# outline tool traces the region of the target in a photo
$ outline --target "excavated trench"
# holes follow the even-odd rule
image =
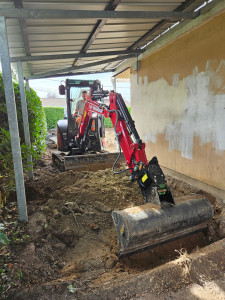
[[[117,239],[111,215],[112,211],[143,204],[141,193],[137,185],[129,181],[127,174],[113,175],[110,169],[94,171],[67,171],[61,174],[51,165],[51,153],[48,153],[39,163],[35,170],[35,181],[26,183],[26,189],[28,205],[29,223],[25,228],[20,228],[28,238],[19,244],[15,244],[11,250],[13,254],[11,259],[12,263],[10,270],[11,277],[15,276],[20,271],[23,275],[19,281],[17,277],[15,288],[11,287],[9,291],[9,299],[73,299],[75,293],[77,299],[135,299],[141,296],[147,286],[158,294],[182,288],[194,282],[197,273],[193,273],[193,266],[198,264],[198,259],[192,257],[199,254],[203,259],[210,244],[215,245],[212,252],[216,255],[198,266],[199,273],[202,267],[209,277],[218,278],[221,274],[221,269],[225,264],[225,257],[220,257],[223,252],[217,244],[219,240],[225,237],[225,205],[223,201],[206,194],[202,191],[181,181],[168,176],[167,180],[176,201],[184,201],[192,197],[208,197],[214,208],[214,217],[205,231],[157,247],[143,252],[119,259],[117,255]],[[216,271],[209,276],[207,267],[212,263]]]

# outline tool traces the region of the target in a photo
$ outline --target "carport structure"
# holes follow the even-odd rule
[[[149,43],[164,33],[170,28],[187,19],[196,19],[201,13],[200,5],[207,3],[202,0],[188,0],[184,1],[178,0],[143,0],[138,2],[133,0],[108,0],[94,1],[90,0],[78,1],[67,0],[63,1],[6,0],[0,2],[0,51],[7,106],[15,175],[16,187],[20,219],[22,221],[27,221],[26,202],[17,119],[11,72],[11,65],[18,74],[20,86],[26,144],[30,146],[29,130],[24,85],[24,80],[41,78],[115,71],[119,65],[128,59],[135,57],[135,60],[147,48]]]

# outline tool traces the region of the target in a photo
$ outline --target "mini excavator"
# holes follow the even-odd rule
[[[93,115],[100,115],[111,119],[120,150],[119,156],[122,150],[127,165],[126,169],[116,172],[114,170],[118,157],[113,166],[113,170],[115,174],[128,171],[131,181],[136,181],[140,188],[143,198],[143,205],[112,212],[112,216],[117,233],[119,252],[119,256],[129,255],[147,249],[152,248],[164,243],[189,235],[207,228],[207,224],[213,216],[213,209],[209,200],[203,197],[189,200],[176,204],[163,172],[155,156],[148,162],[145,151],[145,144],[141,139],[135,127],[135,124],[121,95],[113,91],[109,92],[103,90],[100,82],[96,80],[91,84],[89,98],[85,105],[84,111],[79,128],[73,142],[74,153],[84,153],[88,148],[89,139],[88,134],[91,128],[93,121]],[[104,104],[100,99],[109,96],[109,105]],[[58,131],[58,137],[62,142],[63,137]],[[61,85],[60,89],[65,91],[65,86]]]

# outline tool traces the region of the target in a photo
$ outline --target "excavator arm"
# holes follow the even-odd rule
[[[97,89],[92,89],[90,97],[85,106],[84,112],[77,137],[76,138],[80,148],[84,147],[87,133],[90,126],[90,121],[93,113],[99,114],[111,119],[119,146],[123,153],[128,168],[117,173],[125,171],[130,171],[130,179],[137,182],[141,190],[144,200],[144,205],[130,208],[119,211],[113,211],[112,216],[117,234],[119,249],[119,256],[135,253],[170,241],[202,230],[207,227],[208,222],[213,216],[213,209],[207,198],[197,198],[175,204],[173,197],[164,175],[155,156],[148,162],[145,151],[145,145],[140,138],[122,96],[118,93],[110,92],[109,97],[109,107],[97,100],[99,100],[109,94],[98,86]]]
[[[84,147],[87,134],[90,126],[90,122],[93,113],[99,114],[111,119],[115,131],[115,135],[119,146],[123,153],[127,165],[130,172],[130,177],[131,181],[137,181],[140,187],[145,203],[153,203],[160,206],[162,202],[166,203],[175,204],[169,188],[167,185],[165,177],[159,165],[156,156],[148,163],[145,151],[145,145],[140,138],[135,126],[134,122],[120,93],[110,92],[109,97],[109,106],[106,106],[92,99],[97,96],[94,92],[87,102],[86,102],[84,111],[78,134],[76,138],[80,148]],[[98,97],[105,96],[107,91],[103,91],[102,95],[98,92]]]

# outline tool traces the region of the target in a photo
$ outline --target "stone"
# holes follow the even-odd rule
[[[60,232],[56,232],[54,233],[57,238],[61,240],[61,241],[67,245],[71,245],[71,244],[74,240],[76,237],[74,231],[69,228],[65,228],[64,230]]]
[[[108,269],[112,269],[116,264],[118,260],[117,256],[113,255],[111,256],[107,259],[107,260],[105,264],[105,268]]]
[[[57,211],[59,210],[55,209],[53,211],[53,215],[55,219],[57,219],[61,217],[61,214]]]
[[[66,245],[62,243],[58,242],[60,243],[55,243],[52,245],[53,249],[57,250],[58,251],[64,251],[66,249]]]
[[[53,218],[52,217],[49,223],[52,227],[56,227],[57,223],[57,221]]]
[[[44,214],[41,212],[36,212],[38,213],[34,213],[30,218],[28,225],[28,230],[29,234],[36,234],[40,233],[44,231],[46,222],[47,222],[45,214]]]
[[[219,237],[221,238],[225,238],[225,210],[224,208],[221,212],[221,214],[219,220]]]
[[[95,206],[93,207],[101,212],[105,212],[108,213],[112,211],[112,209],[104,204],[100,202],[96,201],[93,206]]]
[[[68,202],[64,204],[66,205],[65,206],[69,207],[73,212],[78,213],[83,213],[82,209],[80,209],[80,208],[76,202]]]

